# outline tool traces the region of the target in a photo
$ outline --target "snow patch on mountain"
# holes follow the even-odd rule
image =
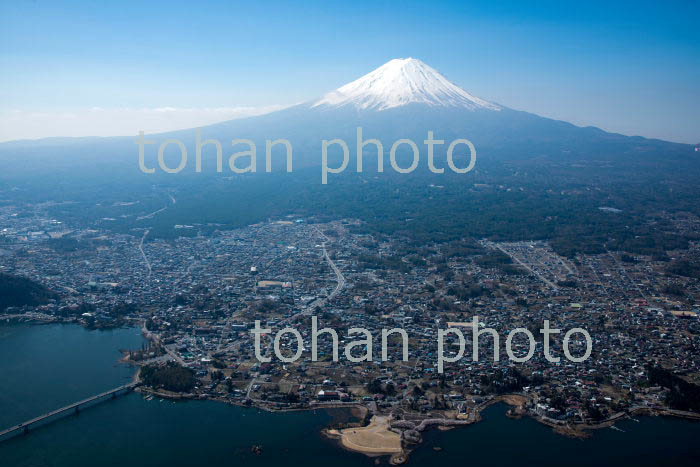
[[[459,107],[473,110],[484,109],[496,111],[501,110],[500,106],[475,97],[451,82],[436,70],[419,60],[412,58],[393,59],[370,73],[325,95],[319,100],[313,103],[310,107],[328,106],[332,107],[353,106],[359,109],[379,111],[415,103],[419,103],[439,107]]]

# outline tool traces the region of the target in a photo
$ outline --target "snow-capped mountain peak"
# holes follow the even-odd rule
[[[319,100],[312,103],[312,107],[325,106],[338,107],[351,105],[359,109],[368,109],[380,111],[413,103],[419,103],[441,107],[459,107],[475,110],[479,109],[502,110],[499,106],[476,97],[451,82],[437,71],[420,60],[413,58],[391,60],[368,74],[325,95]]]

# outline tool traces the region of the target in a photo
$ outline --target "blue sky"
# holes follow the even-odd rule
[[[117,115],[105,114],[114,120],[114,128],[80,128],[88,109],[188,109],[192,117],[212,109],[285,105],[311,99],[369,72],[392,58],[416,56],[474,95],[514,108],[618,132],[696,143],[700,140],[700,1],[647,2],[549,2],[378,2],[190,2],[66,2],[2,0],[0,11],[0,125],[6,127],[0,139],[24,138],[27,128],[41,137],[63,131],[72,135],[110,133],[120,129]],[[59,116],[73,115],[74,120],[62,121]],[[55,122],[55,129],[43,122],[42,118]],[[177,123],[186,126],[188,116]]]

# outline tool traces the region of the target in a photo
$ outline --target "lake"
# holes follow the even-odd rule
[[[188,466],[204,464],[222,466],[245,464],[254,466],[303,465],[311,467],[373,465],[375,460],[339,448],[333,441],[323,438],[319,433],[337,414],[325,410],[281,413],[272,413],[207,401],[174,402],[157,399],[147,401],[139,394],[134,393],[84,409],[78,414],[64,417],[0,444],[0,465],[6,466]],[[442,464],[492,466],[537,464],[542,466],[579,465],[653,465],[696,466],[700,461],[700,423],[665,417],[640,417],[638,422],[628,420],[617,425],[623,432],[607,429],[596,431],[590,440],[568,439],[531,419],[513,420],[505,417],[506,405],[497,405],[484,411],[484,420],[477,424],[444,432],[432,431],[425,434],[425,443],[411,455],[409,466],[433,466],[437,461]],[[75,325],[0,325],[0,430],[55,408],[130,381],[135,368],[118,363],[119,349],[140,347],[143,341],[138,329],[91,331]],[[262,455],[252,454],[251,445],[263,445]]]

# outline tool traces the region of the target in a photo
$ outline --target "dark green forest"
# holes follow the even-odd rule
[[[607,249],[664,257],[668,250],[687,247],[688,241],[700,239],[700,232],[679,232],[660,215],[686,212],[700,214],[699,160],[692,155],[684,159],[632,159],[628,157],[579,159],[547,158],[511,161],[482,158],[475,171],[468,174],[417,172],[407,174],[348,171],[331,177],[327,185],[321,184],[319,167],[300,168],[292,173],[263,173],[240,175],[182,173],[178,174],[134,175],[133,171],[117,170],[90,178],[84,173],[67,174],[50,184],[40,184],[36,177],[9,181],[21,188],[11,191],[12,202],[53,199],[58,203],[50,208],[51,214],[74,225],[131,233],[150,228],[149,239],[199,235],[287,216],[315,220],[350,218],[363,221],[355,230],[376,235],[400,235],[413,244],[441,243],[468,238],[507,241],[547,239],[559,254],[571,257],[578,253],[600,253]],[[73,250],[82,246],[67,241],[55,244],[56,249]],[[156,211],[157,215],[143,219],[141,215]]]
[[[0,273],[0,312],[5,311],[7,307],[35,306],[45,304],[51,299],[57,297],[54,293],[42,285],[30,279],[23,277]]]
[[[194,371],[188,368],[183,367],[173,362],[169,362],[164,365],[150,365],[142,367],[140,371],[140,377],[145,385],[158,389],[163,389],[176,392],[187,392],[193,389],[196,382]]]

